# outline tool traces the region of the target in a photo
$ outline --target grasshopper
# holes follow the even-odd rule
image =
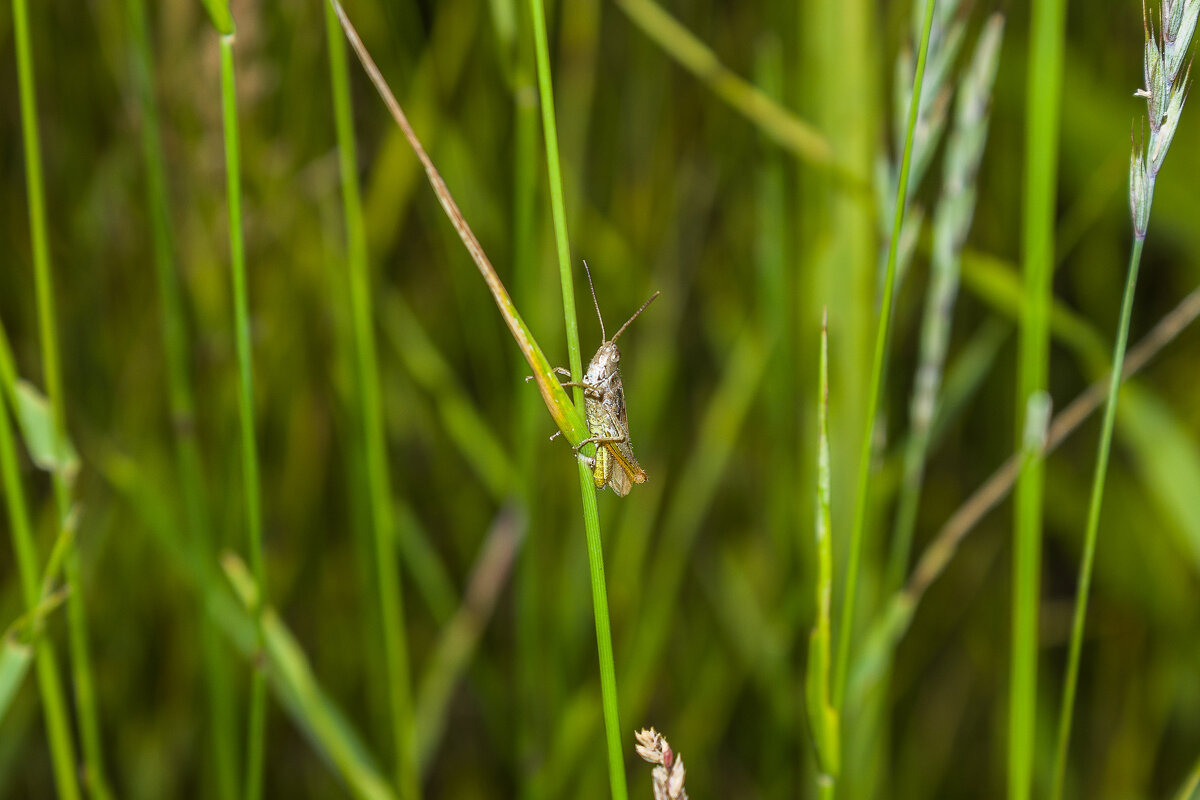
[[[608,486],[620,497],[626,496],[634,483],[644,483],[647,476],[634,455],[629,434],[622,379],[619,370],[620,352],[615,342],[625,330],[660,293],[655,292],[610,339],[606,339],[603,320],[586,260],[584,264],[601,328],[602,342],[589,364],[581,382],[565,382],[563,386],[580,386],[584,391],[585,417],[591,436],[573,447],[577,453],[585,444],[593,443],[597,445],[594,457],[581,456],[592,471],[596,488]],[[557,367],[556,372],[570,376],[569,371]]]

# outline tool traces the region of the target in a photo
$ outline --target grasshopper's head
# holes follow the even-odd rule
[[[597,351],[590,362],[586,371],[584,382],[593,386],[598,385],[608,380],[612,375],[618,371],[621,354],[615,342],[610,340],[603,343]]]
[[[619,370],[620,352],[615,342],[630,324],[658,295],[657,290],[609,340],[605,336],[604,325],[586,261],[583,261],[587,274],[588,280],[601,329],[602,343],[589,364],[584,381],[594,386],[604,381]]]

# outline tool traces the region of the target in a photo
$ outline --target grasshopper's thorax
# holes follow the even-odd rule
[[[602,344],[593,357],[589,364],[584,377],[583,383],[592,387],[600,387],[607,383],[613,374],[619,371],[620,352],[614,341],[607,341]]]

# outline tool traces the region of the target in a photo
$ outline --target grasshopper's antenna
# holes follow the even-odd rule
[[[594,287],[588,266],[585,259],[583,262],[587,276],[595,308],[597,313],[601,328],[602,336],[602,341],[606,341],[604,325],[601,313],[599,308],[598,301],[595,294]]]
[[[613,343],[635,319],[658,297],[660,293],[659,291],[655,291],[651,296],[631,317],[618,331],[611,340]]]

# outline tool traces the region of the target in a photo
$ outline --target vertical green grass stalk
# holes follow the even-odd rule
[[[163,339],[171,426],[174,434],[176,464],[182,496],[186,528],[196,558],[213,558],[211,515],[204,490],[202,463],[195,430],[194,395],[188,368],[188,346],[184,306],[177,273],[174,237],[171,224],[165,161],[160,130],[158,103],[155,95],[154,64],[144,0],[126,0],[126,12],[132,40],[132,78],[139,103],[147,198],[163,322]],[[217,630],[201,600],[197,606],[205,675],[208,682],[209,729],[215,787],[222,798],[236,796],[236,736],[234,730],[234,700]]]
[[[37,114],[32,46],[25,0],[13,0],[14,37],[16,48],[22,126],[27,172],[27,191],[34,266],[38,322],[46,393],[52,409],[56,439],[61,442],[66,436],[65,404],[59,360],[55,306],[49,250]],[[85,782],[92,796],[103,799],[111,796],[105,771],[88,644],[86,610],[77,549],[72,545],[64,560],[64,575],[69,591],[67,614],[73,683],[86,771]],[[70,502],[70,488],[64,475],[56,471],[52,475],[59,528],[66,524]]]
[[[582,460],[577,459],[589,561],[608,755],[609,779],[614,800],[626,800],[627,788],[621,739],[615,669],[595,489],[591,473]],[[544,8],[541,0],[531,0],[529,5],[534,35],[536,66],[551,199],[551,208],[560,273],[569,362],[572,380],[578,384],[582,377],[582,362],[574,300],[572,271],[558,146]],[[582,389],[576,384],[573,391],[576,408],[582,408],[584,402]]]
[[[1051,792],[1051,800],[1058,800],[1062,795],[1088,599],[1107,469],[1136,284],[1157,176],[1176,131],[1188,89],[1189,76],[1181,74],[1200,13],[1200,0],[1163,0],[1157,40],[1152,22],[1144,19],[1146,42],[1144,53],[1144,78],[1147,86],[1136,93],[1147,100],[1150,134],[1145,151],[1139,141],[1132,149],[1130,171],[1130,204],[1134,234],[1113,355],[1112,368],[1091,489],[1069,650],[1059,722]]]
[[[409,800],[420,796],[416,759],[406,630],[401,582],[394,544],[394,525],[374,333],[368,256],[359,182],[345,43],[336,14],[331,5],[324,3],[346,230],[349,289],[364,448],[383,635],[395,776],[400,795]]]
[[[1059,139],[1065,7],[1064,0],[1049,0],[1033,4],[1027,82],[1027,116],[1023,235],[1022,247],[1025,279],[1025,295],[1019,341],[1017,410],[1019,438],[1025,427],[1024,410],[1030,397],[1047,388],[1049,352],[1049,313],[1054,261],[1054,236],[1057,158]],[[1012,614],[1012,637],[1008,739],[1008,796],[1013,800],[1025,800],[1030,796],[1035,748],[1035,722],[1038,622],[1044,464],[1041,459],[1028,459],[1022,462],[1015,494]]]
[[[75,754],[64,694],[59,675],[56,653],[47,633],[43,630],[36,633],[35,662],[56,789],[60,798],[67,800],[78,800],[80,793],[76,778]],[[4,398],[0,398],[0,469],[15,555],[26,609],[32,612],[41,601],[38,572],[38,557],[20,477],[16,447]],[[5,399],[11,396],[4,392]]]
[[[267,587],[262,539],[261,494],[254,414],[254,384],[241,202],[240,150],[233,47],[235,39],[231,17],[223,30],[215,13],[212,18],[219,31],[222,112],[224,135],[235,333],[239,378],[239,395],[240,451],[249,560],[257,590],[251,610],[256,620],[256,648],[263,648],[262,611],[266,605]],[[252,661],[243,795],[248,800],[261,798],[265,755],[266,693],[265,675]]]
[[[833,574],[831,503],[831,474],[828,432],[828,318],[822,320],[821,347],[819,356],[817,486],[815,526],[816,564],[816,620],[809,639],[808,659],[805,681],[805,699],[810,731],[814,743],[818,764],[817,787],[820,798],[832,798],[835,794],[837,777],[840,769],[840,726],[838,710],[831,703],[829,682],[831,641],[831,606]]]
[[[860,455],[854,522],[851,534],[833,683],[833,708],[840,714],[844,697],[849,661],[860,555],[869,509],[869,491],[871,467],[871,452],[882,384],[889,329],[891,320],[898,248],[905,213],[907,188],[911,163],[914,132],[920,101],[935,0],[927,0],[912,96],[909,101],[909,117],[898,185],[894,219],[877,330]]]

